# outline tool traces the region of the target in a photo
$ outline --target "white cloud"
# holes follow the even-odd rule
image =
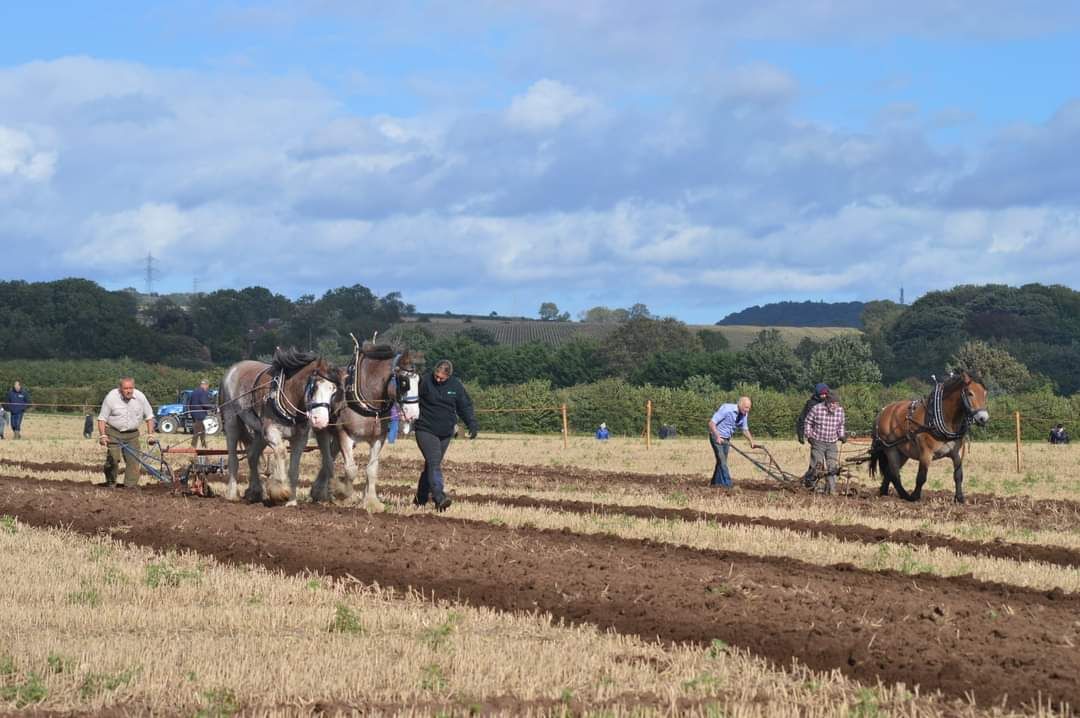
[[[546,79],[542,79],[533,84],[526,93],[516,96],[512,101],[506,113],[507,122],[512,126],[532,132],[550,131],[558,128],[568,120],[588,114],[600,109],[600,103],[594,99],[577,93],[574,89],[557,81]]]
[[[83,275],[122,286],[137,282],[133,261],[152,251],[177,288],[187,288],[194,273],[229,287],[261,284],[292,295],[360,282],[380,292],[402,289],[408,301],[459,302],[458,310],[511,310],[493,297],[611,296],[597,303],[620,305],[662,296],[669,305],[692,307],[708,296],[717,307],[807,296],[891,297],[901,282],[912,292],[960,283],[993,281],[1074,283],[1080,269],[1079,166],[1075,161],[1080,112],[1067,105],[1052,121],[963,152],[939,151],[918,130],[845,132],[798,121],[791,100],[800,90],[781,68],[754,64],[713,75],[693,97],[671,97],[646,112],[625,108],[553,79],[521,81],[519,94],[500,111],[462,109],[401,116],[350,111],[327,89],[302,76],[181,72],[81,57],[0,70],[0,217],[0,237],[13,267],[38,262],[56,275]]]
[[[26,133],[0,125],[0,179],[6,176],[35,183],[47,182],[53,175],[57,159],[56,151],[39,149],[33,138]]]

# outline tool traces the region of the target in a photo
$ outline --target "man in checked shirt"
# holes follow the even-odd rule
[[[825,469],[827,484],[827,494],[834,493],[839,464],[838,443],[846,442],[845,413],[835,392],[829,391],[826,400],[814,405],[807,414],[806,423],[806,435],[811,445],[811,454],[810,463],[816,472],[808,475],[804,482],[808,488],[813,488],[821,468]]]

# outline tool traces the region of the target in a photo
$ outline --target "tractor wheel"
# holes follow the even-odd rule
[[[179,423],[176,416],[169,415],[159,420],[158,425],[158,431],[165,434],[172,434],[177,430]]]

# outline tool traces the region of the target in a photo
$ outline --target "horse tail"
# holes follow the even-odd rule
[[[885,447],[884,443],[876,436],[874,436],[872,442],[869,452],[870,456],[868,467],[870,477],[876,477],[879,466],[884,472]]]

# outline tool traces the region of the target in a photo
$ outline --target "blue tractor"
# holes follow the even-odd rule
[[[194,423],[187,409],[187,402],[194,389],[185,389],[178,392],[176,403],[160,405],[156,413],[155,418],[156,430],[166,435],[180,431],[187,433],[192,433]],[[204,423],[205,430],[207,435],[212,435],[220,431],[220,422],[215,408],[212,412],[208,413]],[[218,389],[212,389],[210,393],[216,402]]]

